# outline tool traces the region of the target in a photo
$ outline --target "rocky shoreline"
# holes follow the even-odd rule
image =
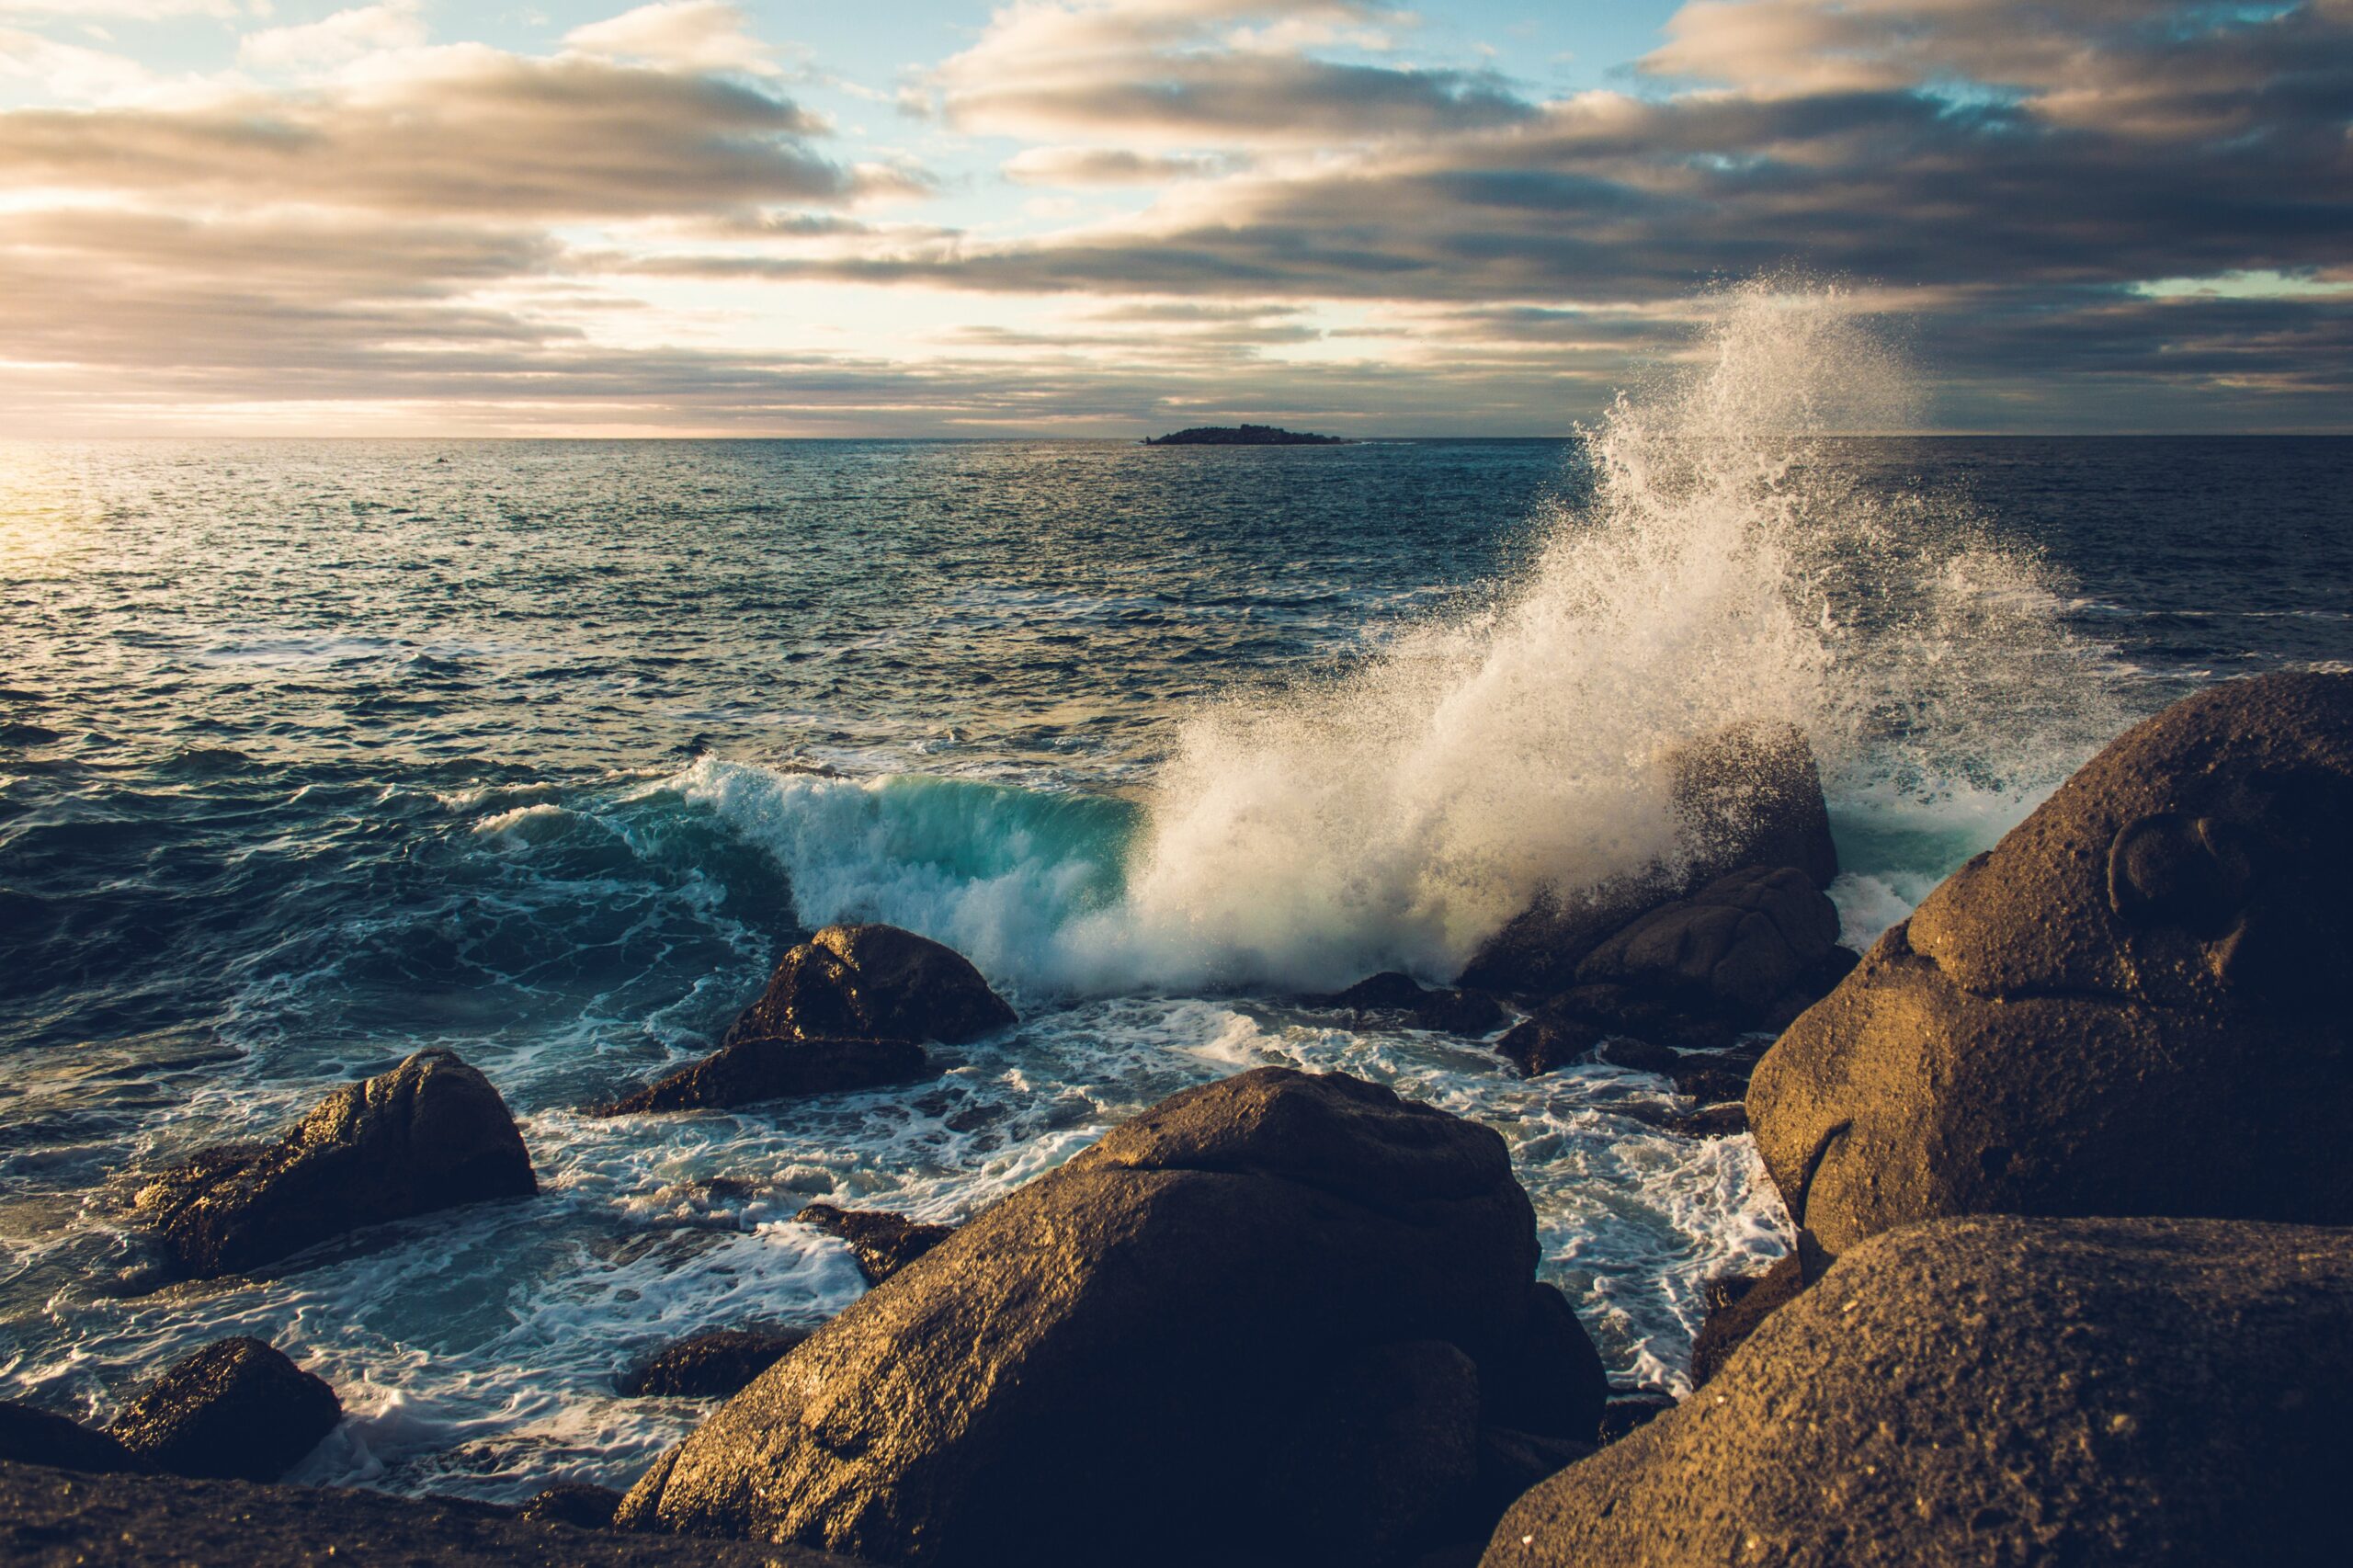
[[[2352,1168],[2338,1153],[2353,1095],[2353,1042],[2331,993],[2353,929],[2353,676],[2309,674],[2233,682],[2187,699],[2125,734],[1854,962],[1824,892],[1837,869],[1811,753],[1793,731],[1731,731],[1669,759],[1686,856],[1602,889],[1538,900],[1444,989],[1390,974],[1299,1005],[1483,1038],[1524,1075],[1589,1059],[1666,1074],[1694,1100],[1685,1135],[1751,1131],[1799,1229],[1799,1249],[1763,1278],[1717,1281],[1684,1403],[1613,1400],[1591,1341],[1561,1293],[1538,1281],[1534,1215],[1495,1132],[1350,1077],[1264,1068],[1172,1096],[955,1228],[814,1205],[873,1288],[810,1335],[721,1324],[629,1376],[727,1401],[626,1494],[554,1488],[523,1511],[263,1486],[335,1424],[334,1392],[258,1341],[223,1340],[165,1369],[106,1434],[16,1405],[0,1409],[1,1536],[30,1561],[349,1561],[396,1537],[408,1562],[822,1562],[926,1563],[1604,1564],[1620,1562],[2216,1562],[2316,1560],[2329,1536],[2326,1477],[2353,1455],[2335,1414],[2353,1381]],[[537,1192],[527,1151],[494,1086],[447,1051],[427,1051],[327,1099],[277,1143],[211,1151],[142,1184],[134,1210],[194,1277],[261,1269],[344,1229]],[[926,1077],[927,1044],[983,1040],[1014,1014],[952,950],[885,926],[835,926],[791,950],[712,1057],[597,1107],[597,1115],[665,1115]]]

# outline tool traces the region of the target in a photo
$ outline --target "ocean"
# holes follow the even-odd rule
[[[1846,873],[1834,890],[1849,943],[1863,945],[2131,720],[2217,678],[2353,664],[2353,441],[2326,438],[1945,438],[1834,436],[1824,387],[1883,395],[1868,344],[1734,335],[1712,365],[1639,391],[1574,439],[1374,441],[1329,449],[1155,449],[1118,442],[151,442],[0,445],[0,1394],[101,1419],[168,1358],[228,1332],[264,1335],[335,1383],[349,1417],[292,1479],[514,1501],[563,1478],[624,1485],[708,1407],[615,1395],[613,1375],[664,1342],[704,1326],[822,1322],[862,1290],[844,1248],[791,1220],[813,1198],[950,1221],[1063,1161],[1127,1115],[1181,1087],[1267,1062],[1356,1072],[1499,1129],[1538,1206],[1547,1275],[1569,1291],[1620,1384],[1679,1391],[1705,1279],[1779,1256],[1787,1223],[1746,1139],[1684,1140],[1625,1113],[1671,1103],[1665,1079],[1597,1064],[1524,1082],[1482,1040],[1357,1028],[1295,998],[1392,967],[1440,981],[1540,884],[1607,875],[1673,849],[1655,759],[1674,743],[1747,717],[1802,722],[1819,753]],[[329,1090],[435,1044],[486,1071],[519,1117],[544,1196],[426,1217],[330,1243],[268,1280],[175,1285],[120,1208],[131,1176],[215,1141],[273,1134]],[[957,945],[1021,1011],[1017,1029],[950,1051],[939,1082],[717,1113],[596,1120],[581,1108],[709,1049],[795,938],[837,917],[890,920]]]

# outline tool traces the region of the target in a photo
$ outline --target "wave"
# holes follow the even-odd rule
[[[1542,887],[1573,891],[1682,857],[1666,759],[1692,741],[1746,721],[1795,724],[1811,737],[1864,886],[1847,889],[1850,935],[1882,926],[1960,858],[1983,846],[2124,722],[2115,661],[2062,627],[2068,600],[2037,558],[1949,501],[1869,486],[1832,437],[1910,424],[1916,379],[1839,290],[1758,282],[1712,297],[1694,359],[1615,403],[1580,439],[1591,498],[1544,515],[1533,563],[1470,612],[1396,626],[1357,668],[1279,694],[1209,704],[1186,722],[1143,805],[907,776],[862,781],[700,763],[679,785],[755,835],[786,868],[803,919],[890,918],[964,948],[993,975],[1075,992],[1336,985],[1380,968],[1445,978]],[[1889,825],[1897,804],[1940,825],[1902,834]]]

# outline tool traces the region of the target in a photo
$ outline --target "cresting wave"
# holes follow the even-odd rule
[[[1360,666],[1279,698],[1212,704],[1187,722],[1138,822],[1123,804],[932,780],[845,781],[700,765],[678,783],[767,846],[787,869],[802,919],[889,918],[952,942],[1014,983],[1072,993],[1338,984],[1383,967],[1443,978],[1543,886],[1573,890],[1679,856],[1663,760],[1679,744],[1745,720],[1795,723],[1813,740],[1859,875],[1842,890],[1853,937],[1885,925],[1956,861],[1984,846],[2124,722],[2102,651],[2070,637],[2038,562],[1947,502],[1865,491],[1838,460],[1837,434],[1907,427],[1916,404],[1914,378],[1843,293],[1767,280],[1713,296],[1691,363],[1617,403],[1581,439],[1591,499],[1541,517],[1542,549],[1520,580],[1498,584],[1476,612],[1391,629]]]

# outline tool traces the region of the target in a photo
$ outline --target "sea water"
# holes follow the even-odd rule
[[[1521,1081],[1483,1040],[1347,1024],[1294,998],[1390,967],[1441,981],[1532,892],[1676,855],[1660,758],[1677,743],[1746,718],[1801,723],[1819,753],[1846,873],[1833,891],[1849,943],[1862,946],[2131,719],[2217,677],[2353,661],[2353,443],[2326,439],[1942,439],[1853,435],[1910,420],[1912,374],[1832,302],[1727,295],[1711,333],[1575,438],[1199,450],[1101,442],[132,443],[0,447],[0,1394],[101,1419],[168,1358],[228,1332],[266,1336],[336,1384],[348,1417],[296,1479],[514,1500],[557,1478],[623,1484],[709,1406],[615,1395],[613,1375],[664,1341],[709,1325],[819,1323],[863,1289],[843,1247],[792,1221],[811,1199],[951,1221],[1044,1172],[1165,1094],[1266,1062],[1357,1073],[1497,1128],[1537,1205],[1544,1256],[1624,1385],[1681,1390],[1703,1281],[1777,1256],[1787,1223],[1747,1139],[1683,1140],[1631,1115],[1677,1105],[1665,1080],[1597,1064]],[[122,1210],[133,1174],[220,1140],[272,1135],[330,1087],[444,1044],[487,1072],[519,1115],[545,1193],[351,1234],[260,1280],[176,1285]],[[955,1050],[937,1083],[711,1113],[602,1121],[580,1108],[708,1050],[793,939],[834,918],[888,919],[956,944],[1019,1006],[1018,1028]]]

